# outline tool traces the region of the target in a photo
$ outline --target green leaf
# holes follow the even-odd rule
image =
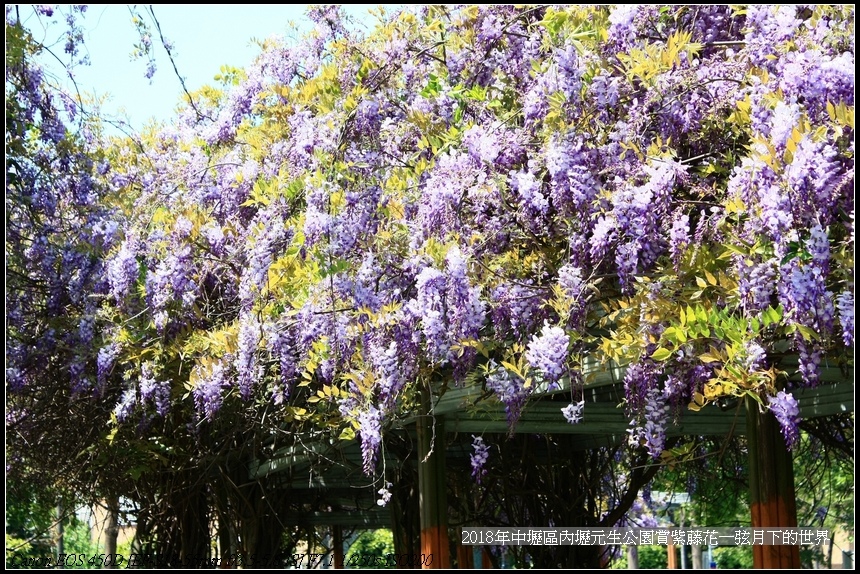
[[[669,327],[664,330],[662,334],[662,338],[672,343],[677,344],[678,342],[677,331],[679,330],[675,327]]]
[[[516,374],[521,375],[519,368],[515,365],[511,363],[506,361],[502,361],[502,366],[506,368],[509,371]]]
[[[137,481],[140,477],[149,467],[143,466],[136,466],[129,471],[130,475],[134,481]]]
[[[651,355],[651,358],[657,361],[664,361],[670,357],[671,357],[672,353],[670,350],[660,347]]]
[[[732,244],[724,244],[723,246],[728,251],[720,256],[720,259],[724,259],[729,257],[723,257],[723,255],[731,256],[731,252],[742,256],[746,256],[750,254],[749,249],[744,246]]]
[[[801,334],[805,340],[810,341],[817,340],[820,338],[817,332],[813,329],[807,326],[798,324],[797,323],[796,328]]]
[[[696,322],[696,313],[694,309],[690,306],[688,305],[686,308],[686,312],[687,322],[688,324],[692,324]]]
[[[669,327],[664,330],[662,337],[676,345],[682,344],[687,341],[687,337],[685,329],[677,327]]]
[[[763,314],[763,319],[766,327],[771,324],[777,323],[781,320],[782,316],[781,310],[768,307]]]

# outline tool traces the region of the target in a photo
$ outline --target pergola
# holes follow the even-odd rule
[[[534,393],[513,429],[509,428],[503,406],[477,385],[447,388],[440,396],[424,396],[429,414],[405,419],[394,432],[408,436],[417,446],[421,553],[435,556],[430,568],[451,566],[448,533],[448,508],[445,478],[447,464],[468,466],[471,434],[489,433],[571,434],[572,444],[582,450],[619,444],[628,437],[629,421],[622,408],[624,367],[595,365],[586,373],[584,418],[578,425],[569,424],[559,410],[569,402],[569,389]],[[309,436],[302,446],[283,448],[270,459],[253,463],[249,469],[250,480],[277,477],[283,486],[300,495],[325,501],[326,510],[281,516],[286,524],[333,527],[335,564],[343,565],[343,543],[340,533],[343,527],[370,529],[393,526],[406,510],[399,503],[383,507],[376,504],[376,489],[362,473],[362,456],[359,441],[321,441]],[[737,400],[720,405],[709,405],[698,411],[686,410],[667,428],[667,436],[708,436],[747,435],[749,448],[751,520],[752,527],[797,527],[791,454],[787,450],[775,418],[769,413],[760,413],[754,401]],[[853,412],[854,396],[853,371],[824,363],[821,372],[821,383],[813,388],[797,388],[792,391],[798,402],[803,420]],[[754,563],[757,568],[800,567],[798,546],[754,546]],[[796,357],[786,357],[779,366],[790,373],[797,368]],[[455,448],[431,448],[431,444],[447,444],[440,437],[454,435]],[[471,549],[460,549],[459,564],[471,564]],[[401,541],[397,553],[406,553],[416,545]]]

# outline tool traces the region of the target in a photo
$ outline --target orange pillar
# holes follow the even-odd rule
[[[747,411],[747,438],[749,457],[750,481],[751,521],[753,528],[797,528],[797,517],[792,458],[786,447],[779,425],[773,414],[768,411],[760,414],[758,403],[748,398],[746,403]],[[754,567],[770,569],[783,568],[800,569],[799,546],[771,546],[753,545]]]
[[[673,544],[667,544],[667,569],[679,569],[678,560],[678,555],[676,546]]]
[[[422,395],[423,411],[427,414],[420,417],[417,426],[419,477],[419,496],[421,539],[422,568],[450,568],[451,564],[447,526],[447,499],[445,465],[445,446],[444,423],[440,417],[430,416],[430,400],[429,389],[423,388]]]

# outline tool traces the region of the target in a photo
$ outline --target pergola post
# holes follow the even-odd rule
[[[424,559],[422,568],[451,568],[447,523],[447,500],[446,491],[444,422],[442,418],[430,415],[430,399],[429,390],[425,388],[422,392],[422,402],[424,415],[420,417],[417,423],[417,431],[419,462],[419,492],[421,543],[421,552]]]
[[[760,412],[758,402],[747,397],[747,438],[749,458],[750,482],[751,522],[753,528],[797,528],[797,517],[792,457],[787,449],[777,421],[771,412]],[[769,546],[753,545],[754,568],[800,568],[799,546],[777,545]]]

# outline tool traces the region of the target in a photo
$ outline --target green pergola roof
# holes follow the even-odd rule
[[[575,425],[567,423],[560,410],[569,403],[569,390],[536,393],[525,406],[515,428],[509,428],[503,405],[485,393],[480,386],[447,389],[443,396],[434,398],[433,416],[444,417],[446,435],[462,435],[461,448],[448,448],[445,456],[453,463],[467,466],[472,434],[543,433],[576,435],[575,446],[584,449],[621,443],[626,437],[631,424],[622,406],[624,368],[600,369],[587,375],[583,421]],[[362,473],[362,456],[359,442],[322,440],[309,437],[302,445],[281,449],[270,460],[254,462],[249,469],[250,479],[276,476],[280,483],[294,491],[305,492],[309,499],[323,500],[330,511],[317,511],[283,517],[296,524],[322,524],[374,528],[390,525],[390,510],[376,505],[376,491],[380,487]],[[822,370],[820,386],[792,390],[798,401],[802,418],[809,419],[854,411],[854,393],[853,372],[826,365]],[[746,435],[746,415],[743,401],[733,401],[722,405],[710,404],[698,411],[681,408],[667,429],[667,436]],[[401,431],[413,435],[417,416],[400,422]],[[781,365],[785,370],[797,364],[789,358]]]

